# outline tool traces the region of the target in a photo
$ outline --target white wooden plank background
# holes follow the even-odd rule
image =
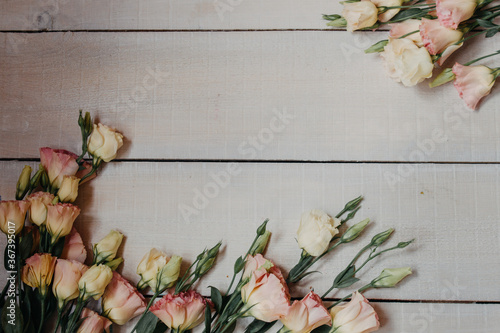
[[[259,0],[143,0],[139,1],[129,0],[122,1],[104,0],[47,0],[41,1],[19,0],[14,1],[2,0],[0,4],[0,30],[92,30],[171,29],[176,30],[185,29],[192,30],[215,29],[325,29],[326,25],[321,19],[321,14],[331,14],[342,10],[342,6],[337,1],[323,0],[293,1],[289,0],[275,0],[271,1]]]
[[[118,162],[109,164],[98,179],[85,187],[78,202],[84,210],[77,223],[89,246],[115,227],[128,235],[123,247],[124,275],[136,282],[135,266],[152,245],[184,256],[188,263],[204,247],[223,239],[226,243],[217,267],[198,287],[206,295],[206,285],[226,286],[234,257],[247,249],[248,237],[266,216],[271,218],[272,246],[267,253],[285,269],[290,269],[299,253],[293,238],[301,211],[317,207],[334,214],[347,200],[362,193],[367,197],[358,216],[374,219],[370,234],[395,225],[394,242],[416,237],[414,248],[375,261],[363,279],[368,280],[384,267],[410,264],[416,273],[398,289],[367,292],[380,312],[383,332],[497,332],[500,321],[499,292],[500,212],[500,126],[497,120],[498,91],[486,99],[478,113],[465,110],[452,85],[432,91],[424,85],[409,90],[386,78],[380,58],[363,54],[362,49],[387,36],[384,32],[350,34],[327,30],[320,14],[340,12],[342,7],[336,1],[190,0],[99,1],[95,0],[0,0],[0,194],[5,200],[13,197],[16,178],[24,163],[36,165],[39,145],[79,150],[76,113],[79,108],[92,112],[99,120],[119,128],[127,137]],[[238,174],[188,220],[182,216],[179,206],[193,204],[196,189],[202,190],[213,182],[213,175],[225,171],[229,161],[237,161]],[[327,277],[336,274],[362,242],[356,242],[352,247],[341,249],[331,258],[331,264],[318,267],[325,273],[295,288],[294,296],[305,294],[313,284],[318,292],[327,288]],[[490,39],[488,43],[475,43],[454,59],[463,61],[500,49],[498,39]],[[294,115],[283,129],[269,132],[277,112]],[[261,140],[252,150],[252,139],[261,136]],[[227,11],[218,12],[214,5],[226,6]],[[495,60],[484,62],[495,67]]]
[[[74,121],[78,108],[93,112],[102,121],[120,128],[127,138],[121,158],[274,160],[369,161],[431,161],[496,162],[500,160],[500,128],[496,110],[500,95],[494,94],[485,100],[479,112],[474,113],[466,109],[452,85],[431,90],[424,85],[411,89],[394,82],[385,75],[382,62],[377,56],[363,54],[361,49],[385,37],[385,33],[364,33],[362,42],[346,32],[262,32],[78,33],[0,34],[0,60],[1,109],[0,116],[2,134],[10,138],[0,142],[0,155],[6,158],[38,157],[38,145],[69,143],[66,147],[76,150],[81,143],[73,134],[78,130]],[[282,130],[267,133],[275,116],[273,110],[286,111],[294,116]],[[491,38],[489,43],[479,44],[474,54],[483,54],[500,48],[499,40]],[[257,148],[252,148],[249,137],[263,137]],[[469,60],[473,55],[469,49],[460,58]],[[56,126],[56,131],[46,130],[48,126]]]

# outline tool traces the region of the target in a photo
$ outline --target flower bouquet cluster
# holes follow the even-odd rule
[[[0,300],[2,310],[0,332],[68,332],[95,333],[110,332],[115,325],[123,325],[140,315],[131,331],[136,333],[188,332],[198,326],[207,333],[227,333],[235,331],[238,319],[251,316],[254,320],[243,330],[248,333],[266,332],[277,324],[280,332],[313,332],[363,333],[377,331],[380,325],[377,314],[362,293],[371,288],[391,288],[412,272],[409,267],[385,269],[369,282],[353,288],[359,282],[358,273],[371,261],[391,251],[406,248],[412,241],[400,242],[393,246],[383,248],[393,232],[392,228],[377,234],[355,254],[350,262],[332,281],[331,287],[320,295],[313,290],[302,299],[291,300],[290,292],[295,284],[315,273],[311,268],[340,246],[346,246],[361,236],[369,223],[368,218],[347,228],[347,222],[354,218],[360,207],[361,197],[351,200],[334,218],[319,209],[302,214],[296,240],[302,252],[296,265],[285,275],[273,261],[263,256],[271,235],[267,227],[267,220],[258,227],[255,237],[247,252],[236,259],[230,284],[225,292],[210,286],[210,297],[204,297],[194,289],[199,281],[215,264],[222,242],[202,251],[185,272],[181,272],[182,258],[153,248],[146,254],[137,267],[139,281],[135,287],[117,271],[124,259],[117,256],[124,235],[114,230],[92,247],[92,258],[87,261],[87,251],[74,224],[81,210],[72,203],[77,199],[79,186],[92,179],[103,162],[112,161],[123,143],[122,135],[115,130],[102,124],[94,124],[88,112],[84,117],[80,112],[79,123],[83,141],[80,156],[64,150],[40,148],[41,165],[33,176],[29,165],[23,169],[17,183],[16,200],[0,202],[0,228],[7,236],[4,263],[8,278]],[[332,291],[349,288],[353,291],[338,300],[332,298]],[[150,290],[149,301],[144,295]]]
[[[495,0],[354,0],[341,2],[344,7],[342,15],[324,15],[328,25],[334,27],[346,27],[348,31],[361,30],[374,30],[385,25],[390,25],[389,38],[373,45],[364,52],[369,53],[380,53],[385,62],[386,68],[390,77],[406,86],[413,86],[432,77],[435,65],[444,66],[449,56],[473,39],[482,35],[489,39],[500,31],[500,25],[495,23],[495,18],[500,15],[500,6],[494,4]],[[500,67],[494,68],[473,64],[486,58],[500,53],[499,51],[461,64],[457,63],[449,68],[445,68],[429,85],[435,87],[453,81],[460,96],[469,108],[476,109],[480,100],[489,94],[500,72]]]

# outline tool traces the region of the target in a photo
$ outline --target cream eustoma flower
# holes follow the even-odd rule
[[[347,23],[347,30],[351,32],[357,30],[370,27],[376,23],[378,19],[378,10],[374,3],[367,1],[359,1],[361,2],[348,3],[344,3],[344,8],[342,14]]]
[[[329,215],[319,209],[315,209],[305,213],[302,215],[299,228],[297,232],[297,239],[299,247],[312,256],[318,256],[322,254],[327,250],[332,239],[338,232],[337,228],[342,223],[339,219],[330,217]]]
[[[398,39],[389,38],[389,42],[385,47],[381,55],[384,59],[389,76],[398,82],[402,82],[406,86],[413,86],[432,76],[432,72],[434,67],[430,54],[424,47],[418,47],[412,40],[404,38]]]
[[[94,124],[94,128],[89,138],[88,146],[88,150],[90,154],[101,159],[105,162],[108,162],[112,160],[116,157],[118,149],[122,148],[123,142],[123,135],[119,133],[114,129],[100,123],[98,125]]]

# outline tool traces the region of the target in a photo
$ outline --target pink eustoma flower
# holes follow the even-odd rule
[[[144,312],[146,308],[144,296],[138,292],[136,288],[132,286],[129,282],[116,272],[113,272],[113,278],[106,288],[102,298],[102,304],[103,312],[108,319],[119,325],[123,325],[131,319]]]
[[[332,325],[336,333],[368,333],[376,331],[379,329],[380,325],[377,314],[366,298],[360,293],[356,291],[352,296],[351,301],[344,305],[339,305],[332,308],[330,312],[333,320]]]
[[[457,29],[458,25],[462,22],[467,20],[472,17],[476,9],[477,5],[477,0],[436,0],[436,9],[438,18],[441,25],[448,28]]]
[[[201,324],[204,320],[206,306],[212,306],[210,301],[207,300],[193,290],[188,290],[190,291],[178,293],[177,295],[167,294],[150,308],[150,311],[154,314],[167,326],[175,332],[181,333],[187,330],[190,330]]]
[[[83,263],[85,262],[87,256],[87,252],[81,236],[74,227],[71,230],[70,234],[66,236],[63,250],[61,256],[62,259],[74,260]]]
[[[455,87],[459,93],[460,97],[464,100],[467,106],[472,109],[476,109],[478,104],[481,99],[489,94],[495,82],[495,78],[493,74],[493,70],[485,66],[465,66],[457,63],[453,66],[452,70],[456,77],[454,84]]]
[[[109,327],[113,324],[110,320],[101,316],[95,312],[87,308],[84,308],[81,314],[81,319],[84,319],[76,333],[98,333],[109,332]]]
[[[300,301],[294,301],[290,308],[289,312],[285,317],[281,318],[281,321],[286,328],[287,332],[296,333],[308,333],[312,331],[316,328],[325,325],[331,325],[331,317],[328,311],[323,304],[320,297],[312,291]]]

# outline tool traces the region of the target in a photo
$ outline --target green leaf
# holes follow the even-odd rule
[[[211,299],[215,306],[216,313],[220,313],[222,309],[222,305],[223,301],[222,296],[219,290],[216,288],[212,286],[208,286],[211,290]]]
[[[338,19],[341,18],[341,15],[335,14],[331,15],[324,15],[322,16],[324,20],[326,20],[333,21]]]
[[[342,283],[343,283],[343,281],[351,278],[354,277],[355,271],[355,266],[353,265],[348,266],[348,267],[338,274],[334,281],[334,286],[336,287]]]
[[[210,306],[206,306],[205,311],[205,333],[211,333],[211,329],[212,317],[211,313]]]
[[[409,9],[403,10],[401,11],[390,20],[390,22],[396,22],[403,21],[407,20],[411,18],[417,18],[425,16],[427,13],[419,8],[411,8]]]
[[[236,323],[238,322],[234,321],[230,326],[225,329],[224,328],[224,333],[230,333],[234,332],[234,331],[236,327]]]
[[[481,27],[486,28],[492,28],[497,26],[497,25],[493,23],[493,22],[489,20],[477,19],[476,21]]]
[[[344,280],[338,285],[335,287],[338,289],[346,288],[359,281],[359,279],[354,277]]]
[[[242,271],[245,265],[246,261],[241,256],[235,261],[234,268],[234,274],[237,274]]]
[[[61,237],[58,241],[54,246],[52,250],[52,254],[57,257],[60,257],[62,253],[65,243],[65,237]]]
[[[148,311],[139,321],[137,324],[136,328],[135,333],[154,333],[158,322],[158,318],[152,313]]]
[[[246,327],[245,332],[246,333],[262,333],[266,332],[272,327],[275,325],[276,321],[268,323],[266,322],[261,321],[255,318],[253,322]]]
[[[499,32],[499,28],[495,29],[492,29],[488,30],[485,36],[486,38],[490,38],[494,36]]]

